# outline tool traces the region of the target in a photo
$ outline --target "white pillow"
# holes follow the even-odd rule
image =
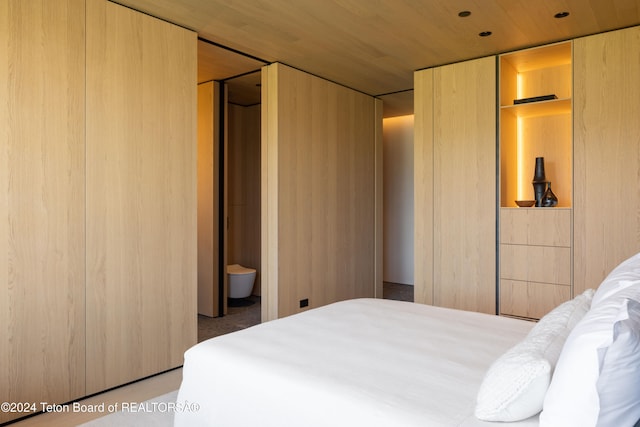
[[[571,332],[563,348],[544,401],[543,411],[540,415],[540,427],[555,426],[561,427],[572,426],[596,426],[599,409],[599,400],[596,385],[599,375],[599,349],[608,347],[613,342],[613,326],[616,321],[623,302],[627,299],[640,300],[640,286],[633,286],[622,290],[600,302],[597,306],[593,304],[590,310]]]
[[[552,362],[552,366],[555,367],[560,355],[565,342],[570,332],[583,318],[589,310],[592,304],[592,300],[594,293],[594,289],[588,289],[580,295],[571,300],[560,305],[540,319],[529,334],[529,336],[535,336],[542,335],[545,341],[550,340],[549,346],[546,351],[545,356]]]
[[[475,414],[478,419],[489,421],[516,421],[526,419],[540,412],[546,392],[550,384],[552,372],[560,354],[563,345],[570,331],[588,311],[594,290],[587,290],[581,295],[558,306],[539,321],[530,332],[525,339],[509,350],[494,362],[486,374],[478,392]]]
[[[613,295],[617,292],[631,285],[640,280],[640,253],[639,253],[627,259],[614,268],[598,287],[593,298],[592,306],[597,306],[600,302]]]
[[[599,352],[600,374],[596,384],[600,406],[597,425],[602,427],[613,426],[633,426],[640,418],[640,350],[640,303],[633,300],[626,300],[621,308],[618,319],[613,328],[613,341],[610,346]]]

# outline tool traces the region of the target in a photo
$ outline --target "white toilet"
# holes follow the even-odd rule
[[[229,298],[245,298],[250,296],[254,285],[256,274],[256,270],[251,268],[244,267],[238,264],[227,265],[227,273],[229,277]]]

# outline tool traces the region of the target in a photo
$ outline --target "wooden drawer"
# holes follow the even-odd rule
[[[545,283],[533,283],[524,281],[504,280],[500,280],[500,314],[537,319],[542,317],[554,308],[571,298],[570,286],[549,284]]]
[[[501,208],[500,213],[500,242],[504,243],[524,245],[552,246],[571,247],[571,209],[567,208]]]
[[[563,247],[533,246],[500,244],[500,278],[505,279],[518,280],[528,282],[540,282],[554,284],[567,285],[571,285],[571,249]]]

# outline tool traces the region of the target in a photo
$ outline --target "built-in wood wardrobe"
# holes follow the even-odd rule
[[[538,319],[556,305],[598,285],[617,264],[640,251],[640,192],[637,185],[640,174],[640,55],[640,27],[636,26],[549,45],[415,72],[415,302]],[[532,199],[532,168],[536,155],[546,157],[560,202],[557,207],[516,208],[515,199]],[[556,94],[557,99],[515,105],[514,99]],[[524,190],[516,191],[517,181],[522,181]]]
[[[414,249],[414,298],[416,302],[489,313],[495,313],[496,231],[495,227],[496,181],[495,58],[483,58],[419,71],[414,74],[415,129],[414,144],[414,218],[415,226]]]
[[[104,0],[9,0],[0,2],[0,130],[0,401],[38,403],[62,403],[182,365],[184,351],[197,340],[196,289],[196,33]],[[28,412],[0,413],[0,423],[26,415]]]

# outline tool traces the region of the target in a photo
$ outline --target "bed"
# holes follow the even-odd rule
[[[196,403],[197,410],[176,411],[175,426],[275,427],[354,426],[471,426],[504,425],[503,420],[515,426],[552,425],[596,425],[603,412],[600,384],[574,384],[576,376],[585,377],[582,372],[570,372],[577,363],[564,354],[576,353],[582,364],[596,363],[588,369],[602,370],[608,362],[602,358],[602,349],[617,343],[612,325],[637,316],[627,301],[640,299],[640,283],[629,285],[618,279],[614,285],[604,286],[600,295],[590,290],[563,304],[536,323],[523,320],[398,301],[374,299],[357,299],[339,302],[198,343],[185,353],[182,382],[177,399],[178,405]],[[572,337],[577,329],[588,334],[595,329],[592,322],[602,322],[603,312],[609,313],[596,348],[585,349],[583,336]],[[633,407],[620,410],[636,420],[640,417],[640,393],[634,390],[627,398]],[[584,414],[584,405],[596,406],[596,413]],[[556,373],[561,367],[565,378],[556,382]],[[585,387],[591,393],[583,399],[580,395]],[[633,377],[631,388],[636,389],[638,377]],[[596,298],[602,307],[591,307]],[[621,315],[622,304],[628,316]],[[618,382],[608,386],[619,389]],[[586,329],[579,326],[587,319]],[[640,260],[636,256],[634,269]]]

